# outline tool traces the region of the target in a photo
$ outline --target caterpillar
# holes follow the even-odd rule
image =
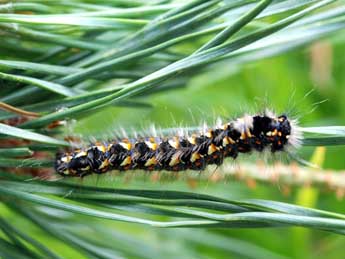
[[[57,152],[55,162],[55,169],[58,174],[65,176],[83,177],[92,174],[102,174],[111,170],[118,170],[122,171],[140,169],[149,171],[160,170],[174,171],[193,170],[203,170],[210,164],[221,165],[224,159],[228,157],[235,159],[241,153],[248,153],[252,151],[261,152],[268,149],[271,153],[286,151],[290,148],[297,148],[301,142],[301,135],[296,120],[291,120],[284,114],[277,116],[272,112],[267,111],[262,114],[254,115],[246,115],[219,126],[197,133],[195,132],[184,136],[166,137],[140,137],[133,139],[128,138],[115,140],[105,143],[97,142],[86,148],[71,150],[67,152]]]

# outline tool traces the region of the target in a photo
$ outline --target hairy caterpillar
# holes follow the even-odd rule
[[[271,111],[267,111],[263,114],[255,115],[247,115],[229,122],[224,125],[216,127],[200,133],[193,133],[188,136],[176,136],[171,138],[157,137],[145,137],[133,139],[127,139],[116,140],[106,143],[102,143],[98,142],[84,149],[76,149],[69,152],[56,153],[55,168],[58,174],[65,176],[75,176],[82,177],[93,173],[97,174],[101,174],[111,170],[118,170],[122,171],[139,169],[151,171],[156,170],[180,171],[187,170],[204,170],[206,166],[212,164],[221,165],[224,159],[228,157],[236,158],[239,153],[248,153],[252,151],[262,152],[263,150],[268,149],[273,153],[281,151],[286,151],[290,147],[298,147],[301,140],[301,135],[296,122],[288,119],[286,115],[275,116]]]

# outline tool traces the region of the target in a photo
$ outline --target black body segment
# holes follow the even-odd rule
[[[189,136],[182,137],[162,138],[155,137],[139,139],[124,139],[106,143],[96,143],[91,146],[81,150],[72,150],[68,152],[59,153],[56,155],[55,170],[61,175],[82,177],[91,174],[101,174],[111,170],[118,170],[122,171],[139,169],[151,171],[156,170],[181,171],[186,170],[203,170],[208,165],[213,164],[220,165],[226,157],[231,157],[234,159],[241,153],[248,153],[254,151],[260,152],[268,148],[272,153],[285,150],[287,145],[294,145],[288,141],[292,133],[292,124],[285,115],[278,116],[258,115],[253,116],[245,115],[246,116],[230,122],[220,127],[201,133],[194,133]]]

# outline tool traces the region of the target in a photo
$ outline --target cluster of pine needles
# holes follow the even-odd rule
[[[203,248],[217,249],[216,255],[225,256],[230,253],[248,258],[284,258],[284,256],[249,242],[224,235],[220,230],[231,228],[271,228],[299,226],[345,235],[345,215],[268,200],[234,199],[191,192],[169,191],[166,186],[159,190],[150,190],[146,182],[134,189],[105,187],[76,181],[47,181],[55,174],[52,170],[54,153],[59,149],[69,147],[70,143],[64,136],[63,126],[66,121],[84,118],[93,112],[109,106],[128,107],[132,109],[144,109],[146,104],[141,102],[145,96],[172,91],[177,88],[186,87],[190,79],[208,70],[214,63],[226,60],[237,66],[286,52],[337,32],[345,27],[345,7],[333,0],[307,0],[303,1],[285,0],[238,0],[234,1],[206,0],[177,1],[111,0],[59,1],[24,0],[12,2],[0,2],[0,176],[0,230],[0,258],[162,258],[187,258],[204,258]],[[324,127],[304,128],[304,146],[345,145],[345,127]],[[180,48],[190,42],[194,48]],[[247,169],[259,171],[261,167]],[[153,236],[152,227],[158,232]],[[182,249],[175,249],[169,242]],[[169,228],[164,232],[158,228]]]

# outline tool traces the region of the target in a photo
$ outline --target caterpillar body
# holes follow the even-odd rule
[[[286,115],[275,116],[272,112],[267,111],[261,115],[246,115],[220,126],[198,133],[193,133],[188,136],[177,136],[169,138],[159,137],[153,137],[115,140],[107,143],[98,142],[86,148],[56,153],[55,169],[59,175],[82,177],[92,174],[101,174],[111,170],[118,170],[122,171],[140,169],[149,171],[158,170],[176,171],[191,170],[204,170],[206,166],[212,164],[221,165],[225,158],[230,157],[234,159],[241,153],[248,153],[252,151],[261,152],[266,149],[273,153],[287,150],[291,147],[297,147],[301,140],[301,135],[295,120],[289,120]]]

